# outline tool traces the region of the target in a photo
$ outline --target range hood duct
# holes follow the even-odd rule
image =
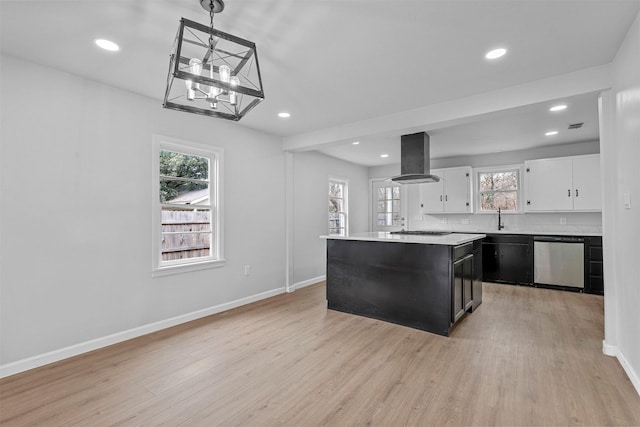
[[[392,182],[400,184],[408,184],[429,183],[440,182],[440,177],[430,174],[430,136],[425,132],[410,134],[401,136],[401,175],[390,178]]]

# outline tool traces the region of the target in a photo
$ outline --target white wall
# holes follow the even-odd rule
[[[599,141],[585,141],[585,142],[538,148],[473,156],[463,156],[448,158],[437,158],[431,160],[431,169],[465,166],[482,167],[521,164],[526,160],[599,153]],[[503,219],[506,231],[513,231],[548,232],[597,233],[602,231],[602,213],[567,213],[546,213],[504,214]],[[497,230],[497,215],[487,214],[459,214],[421,215],[419,204],[419,191],[417,185],[407,185],[408,204],[407,221],[407,229],[439,229],[466,232]],[[378,178],[392,176],[399,173],[400,165],[396,164],[369,168],[369,178]],[[566,223],[561,225],[561,219]]]
[[[443,158],[432,158],[430,165],[431,169],[465,166],[478,167],[482,167],[523,163],[525,160],[591,154],[595,154],[599,152],[599,141],[587,141],[569,144],[541,147],[529,149],[470,156],[462,156]],[[373,167],[369,167],[368,172],[370,178],[384,178],[400,174],[400,163]]]
[[[315,151],[293,153],[293,281],[293,285],[326,275],[326,241],[318,236],[328,234],[328,181],[330,176],[348,180],[349,202],[349,233],[364,232],[368,230],[368,213],[369,197],[367,168],[334,158]]]
[[[161,102],[10,57],[1,56],[1,135],[0,310],[0,366],[109,335],[243,298],[284,291],[284,158],[280,139],[252,131],[231,122],[163,109]],[[225,252],[228,264],[224,267],[151,279],[151,140],[155,133],[225,148]],[[251,265],[251,276],[243,276],[243,265]]]
[[[463,156],[447,158],[434,159],[431,166],[433,168],[444,168],[461,166],[484,167],[522,163],[526,160],[593,154],[599,153],[599,141],[595,140],[554,146],[546,146],[522,150],[503,152],[472,156]]]
[[[607,178],[604,183],[605,209],[603,213],[604,239],[605,293],[605,338],[603,348],[607,354],[616,355],[640,394],[640,311],[637,306],[640,299],[640,282],[638,278],[638,243],[640,239],[639,212],[640,204],[640,15],[639,13],[613,61],[613,89],[603,96],[603,115],[601,129],[603,136],[601,147],[603,173]],[[624,207],[624,193],[631,195],[631,210]]]

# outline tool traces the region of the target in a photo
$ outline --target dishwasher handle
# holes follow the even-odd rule
[[[534,236],[534,241],[549,242],[554,242],[575,243],[584,243],[584,237],[562,236]]]

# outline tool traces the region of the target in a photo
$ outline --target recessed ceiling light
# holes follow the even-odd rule
[[[564,104],[561,104],[554,106],[548,110],[553,112],[565,110],[567,107],[568,106]]]
[[[97,39],[94,41],[97,46],[105,50],[112,51],[119,51],[120,47],[115,43],[111,41],[104,39]]]
[[[381,154],[380,157],[382,158],[386,158],[390,156],[387,154]]]
[[[485,55],[485,58],[490,59],[496,59],[501,57],[506,54],[507,50],[504,48],[500,48],[492,50]]]
[[[558,134],[558,131],[548,131],[550,132],[546,132],[545,135],[546,136],[552,136]]]
[[[286,112],[282,112],[278,113],[278,115],[280,118],[288,118],[292,115],[290,113]]]
[[[352,142],[352,145],[358,145],[361,143],[359,141],[356,141]]]

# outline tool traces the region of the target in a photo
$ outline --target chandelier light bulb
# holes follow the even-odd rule
[[[230,81],[230,70],[229,66],[225,65],[220,65],[219,70],[220,80],[225,83],[229,83]]]
[[[234,91],[230,91],[229,96],[230,104],[232,105],[236,105],[237,101],[237,93]],[[236,76],[232,76],[234,77],[230,77],[230,85],[233,87],[237,87],[239,84],[239,78]]]
[[[197,58],[192,58],[189,62],[189,69],[190,73],[196,75],[200,76],[202,71],[202,62]],[[195,90],[198,90],[200,88],[198,83],[194,83],[191,87]]]
[[[218,87],[214,86],[210,86],[209,91],[207,97],[207,101],[211,103],[211,108],[216,109],[217,107],[217,97],[220,93],[221,91]],[[209,76],[213,81],[214,77],[213,65],[211,61],[209,64]]]

